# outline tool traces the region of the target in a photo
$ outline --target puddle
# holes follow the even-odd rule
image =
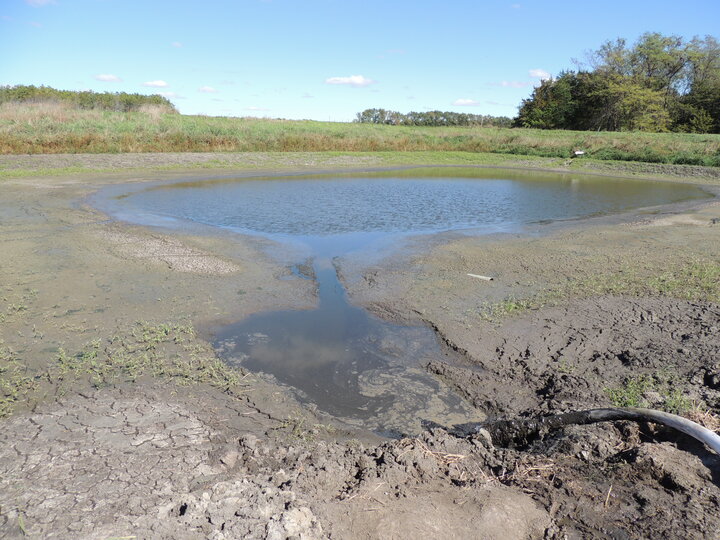
[[[446,425],[482,419],[482,415],[422,368],[427,362],[445,356],[433,331],[429,328],[400,326],[383,321],[348,303],[345,292],[337,277],[336,269],[329,259],[320,259],[312,267],[318,286],[319,305],[316,309],[304,311],[281,311],[257,314],[221,330],[215,335],[214,344],[219,354],[228,363],[271,375],[280,382],[296,389],[301,399],[348,423],[386,435],[412,434],[421,431],[421,420],[429,420]]]

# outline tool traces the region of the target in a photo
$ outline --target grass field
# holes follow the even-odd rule
[[[168,152],[349,152],[407,151],[473,152],[567,158],[577,149],[585,150],[587,157],[595,159],[712,166],[720,167],[720,135],[667,133],[550,131],[526,129],[462,127],[415,127],[346,123],[195,116],[167,114],[150,106],[143,111],[126,113],[94,110],[77,110],[65,104],[55,103],[18,104],[6,103],[0,106],[0,154],[83,153]]]

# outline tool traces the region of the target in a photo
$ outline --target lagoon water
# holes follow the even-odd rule
[[[226,362],[270,375],[293,388],[301,399],[351,424],[385,434],[416,434],[423,419],[446,425],[483,419],[482,415],[422,368],[427,361],[446,356],[430,328],[394,326],[349,303],[338,279],[334,259],[360,250],[368,252],[406,235],[462,230],[477,234],[521,231],[534,224],[619,212],[709,196],[699,188],[681,184],[464,168],[442,168],[364,173],[176,182],[140,188],[115,197],[104,209],[124,219],[154,225],[170,226],[190,222],[266,237],[277,242],[275,254],[292,253],[291,257],[313,259],[313,276],[318,286],[319,305],[315,310],[260,313],[220,330],[213,338],[217,351]]]
[[[118,201],[123,213],[136,221],[146,218],[165,219],[166,226],[173,219],[226,228],[245,234],[260,235],[286,243],[304,246],[309,256],[340,256],[388,237],[456,230],[470,230],[479,233],[520,231],[529,224],[620,212],[639,207],[648,207],[708,196],[699,187],[675,183],[470,168],[420,169],[356,174],[311,175],[176,182],[157,185],[128,194]]]

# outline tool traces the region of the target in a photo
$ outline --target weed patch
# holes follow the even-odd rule
[[[17,357],[0,341],[0,417],[9,415],[19,403],[38,397],[43,386],[54,386],[57,393],[63,395],[75,387],[88,384],[96,388],[137,381],[144,378],[157,378],[168,379],[181,386],[207,384],[231,393],[239,394],[243,391],[246,375],[236,369],[229,367],[217,358],[209,345],[196,339],[195,331],[192,326],[173,323],[154,323],[139,320],[132,328],[106,339],[97,338],[89,342],[79,350],[72,352],[59,348],[46,372],[32,375]]]
[[[526,298],[510,297],[501,302],[482,305],[479,312],[480,318],[489,321],[501,320],[524,312],[531,309],[538,309],[547,305],[554,305],[563,300],[572,297],[585,297],[609,295],[622,296],[658,296],[675,298],[692,301],[705,301],[720,303],[720,263],[706,260],[694,260],[659,272],[654,269],[642,269],[626,267],[614,272],[586,276],[562,287],[554,288]]]
[[[480,310],[480,317],[482,320],[491,321],[499,320],[513,316],[531,309],[539,309],[545,302],[542,296],[538,295],[533,297],[525,299],[519,299],[512,296],[500,302],[492,303],[487,303],[482,306]]]
[[[613,405],[619,407],[644,407],[657,408],[675,414],[683,414],[689,412],[692,408],[692,403],[682,392],[680,381],[672,374],[666,371],[662,371],[651,375],[644,375],[633,377],[628,377],[621,386],[606,388],[605,392]]]
[[[138,321],[128,334],[114,336],[105,341],[97,339],[89,343],[81,350],[73,354],[69,354],[61,348],[57,354],[55,366],[51,370],[51,378],[62,381],[86,378],[95,386],[103,386],[120,382],[133,382],[145,376],[168,378],[181,385],[205,383],[227,390],[239,385],[243,377],[238,371],[227,366],[216,358],[210,347],[195,341],[195,333],[192,326],[169,323],[152,324],[146,321]]]
[[[28,311],[31,305],[36,298],[38,293],[37,289],[27,289],[20,293],[12,294],[0,298],[0,323],[22,315],[23,313]]]
[[[37,378],[30,374],[9,348],[5,346],[3,341],[0,339],[0,418],[7,416],[13,411],[17,403],[24,400],[27,396],[35,391],[38,387],[38,383]]]

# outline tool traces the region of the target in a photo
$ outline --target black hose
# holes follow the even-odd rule
[[[523,445],[547,432],[559,429],[566,426],[591,424],[600,422],[628,420],[639,422],[651,422],[661,424],[682,432],[705,444],[720,456],[720,435],[690,420],[680,416],[652,409],[636,408],[598,408],[581,411],[577,411],[537,418],[516,420],[505,420],[475,424],[472,430],[476,433],[485,429],[490,435],[494,445],[506,447],[517,445]],[[467,425],[462,427],[466,434],[469,430]]]

